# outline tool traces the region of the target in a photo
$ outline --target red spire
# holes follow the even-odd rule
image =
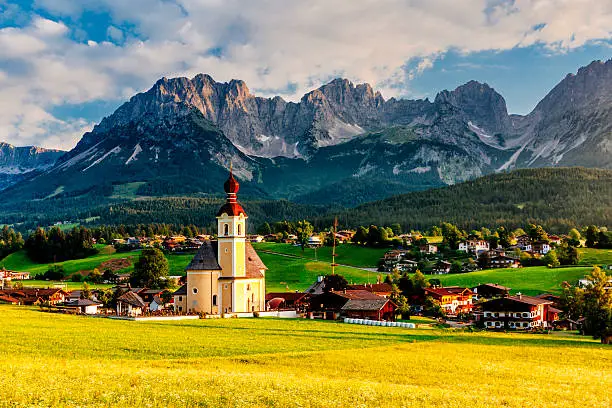
[[[228,180],[224,184],[224,189],[227,194],[227,198],[226,202],[217,213],[217,216],[220,216],[225,213],[230,216],[237,216],[242,213],[246,216],[245,212],[241,205],[238,203],[236,194],[239,190],[239,185],[238,181],[234,178],[232,170],[232,166],[230,163],[230,171]]]

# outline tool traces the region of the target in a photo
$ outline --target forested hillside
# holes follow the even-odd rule
[[[530,223],[540,224],[553,231],[564,232],[573,227],[587,224],[612,225],[612,171],[580,168],[546,168],[519,170],[508,173],[487,176],[453,186],[401,195],[362,205],[354,209],[348,209],[338,216],[343,224],[351,226],[372,224],[381,225],[402,224],[404,229],[423,229],[445,222],[451,222],[467,230],[484,226],[504,225],[512,229]],[[331,216],[324,216],[317,221],[318,225],[331,222]]]

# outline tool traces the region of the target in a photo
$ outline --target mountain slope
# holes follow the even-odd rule
[[[65,152],[60,150],[50,149],[46,149],[33,146],[17,147],[0,141],[0,191],[33,175],[52,167],[59,157],[61,157]]]
[[[605,170],[578,168],[543,168],[539,169],[525,169],[487,176],[452,186],[405,194],[366,204],[339,214],[339,220],[346,225],[353,226],[373,224],[386,225],[401,223],[405,230],[429,228],[442,222],[453,222],[468,230],[485,226],[505,225],[511,228],[521,227],[530,222],[539,223],[560,232],[565,232],[572,227],[591,224],[612,225],[612,170]],[[318,221],[323,224],[331,222],[329,217]]]

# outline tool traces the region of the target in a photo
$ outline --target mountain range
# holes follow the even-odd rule
[[[299,102],[287,102],[280,97],[264,98],[252,95],[244,81],[217,82],[204,73],[191,78],[160,79],[147,91],[134,96],[82,137],[75,148],[65,153],[54,151],[45,157],[52,157],[53,165],[43,165],[42,150],[37,168],[27,166],[27,157],[13,162],[25,176],[3,182],[11,185],[0,203],[85,197],[105,197],[109,200],[153,196],[218,194],[231,162],[243,187],[242,196],[261,199],[284,198],[301,203],[351,206],[401,193],[458,183],[492,173],[519,168],[561,166],[612,168],[612,61],[596,61],[567,76],[540,101],[532,112],[525,116],[508,114],[504,98],[487,84],[471,81],[452,90],[439,92],[433,100],[385,99],[368,84],[354,84],[346,79],[336,79],[304,95]]]
[[[0,142],[0,190],[40,173],[51,168],[55,163],[65,152],[60,150],[42,148],[33,146],[17,147],[6,143]]]

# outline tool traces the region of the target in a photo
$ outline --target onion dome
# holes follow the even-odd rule
[[[227,194],[236,194],[239,190],[239,186],[240,188],[238,181],[234,178],[231,168],[230,171],[229,177],[225,183],[224,184],[224,189]]]

